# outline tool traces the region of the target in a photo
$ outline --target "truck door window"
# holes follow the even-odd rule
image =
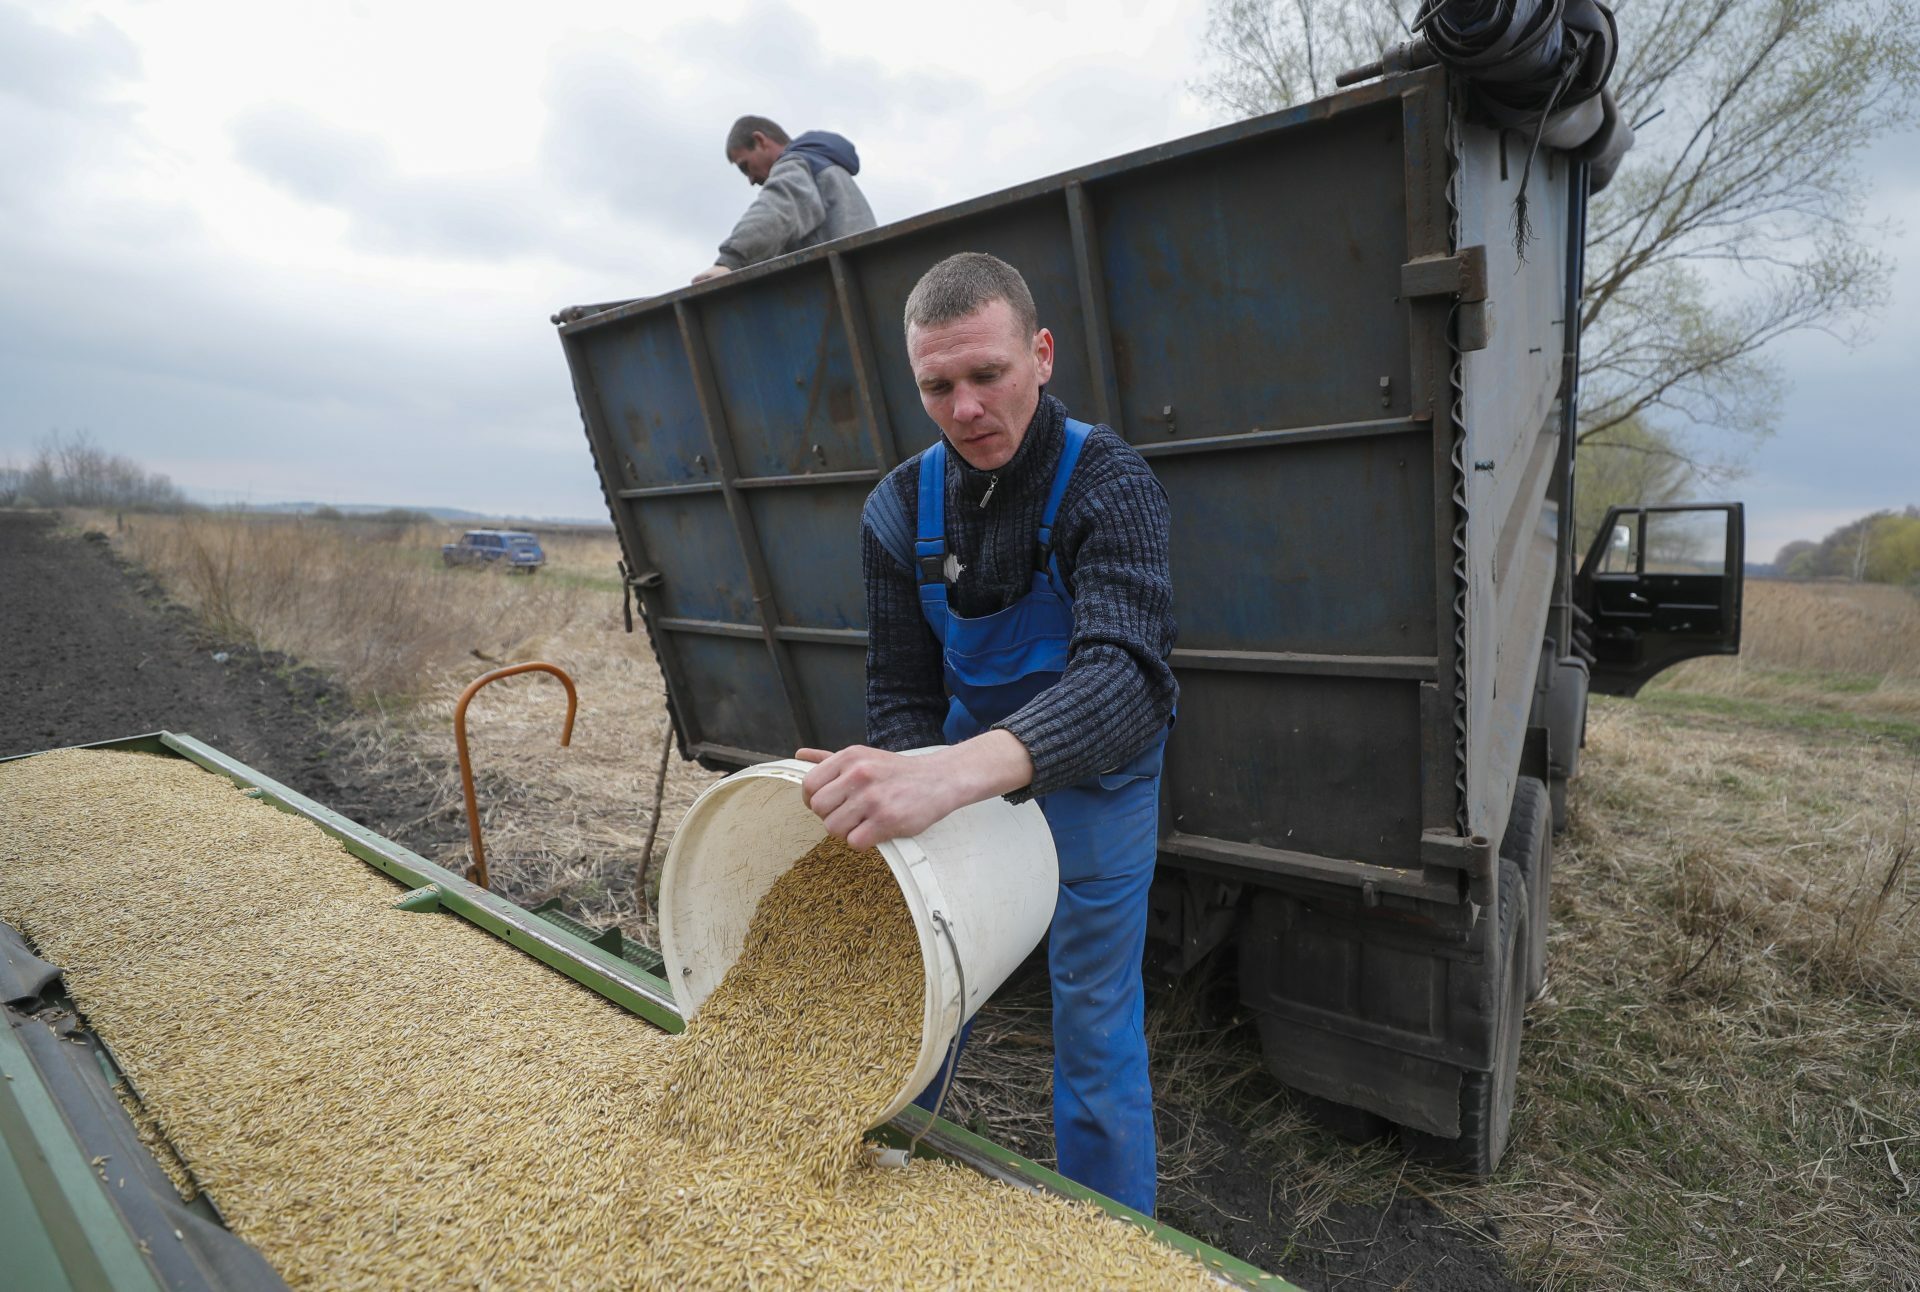
[[[1644,519],[1644,572],[1648,574],[1720,574],[1725,571],[1728,513],[1720,510],[1648,512]]]

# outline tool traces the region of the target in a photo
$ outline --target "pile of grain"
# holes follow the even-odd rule
[[[230,1221],[296,1287],[381,1288],[493,1285],[558,1287],[1031,1286],[1065,1276],[1090,1287],[1202,1286],[1202,1266],[1091,1207],[1022,1192],[945,1163],[918,1163],[906,1173],[858,1165],[824,1187],[817,1167],[839,1147],[787,1157],[766,1142],[688,1141],[658,1128],[676,1117],[711,1126],[706,1113],[663,1113],[660,1096],[671,1079],[712,1060],[677,1055],[678,1042],[456,917],[393,911],[397,888],[306,822],[246,798],[229,783],[178,759],[76,750],[0,765],[0,913],[66,969],[69,988],[127,1069],[159,1127]],[[780,1102],[765,1086],[739,1100]],[[818,1030],[812,1012],[793,1031]]]
[[[876,1123],[918,1059],[925,979],[915,928],[898,885],[878,851],[860,851],[829,836],[775,883],[757,906],[741,955],[672,1048],[659,1125],[677,1138],[714,1151],[778,1157],[805,1169],[821,1187],[833,1187],[858,1161],[864,1132]]]

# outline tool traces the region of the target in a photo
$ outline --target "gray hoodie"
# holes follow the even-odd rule
[[[756,198],[721,245],[715,262],[732,270],[875,227],[873,212],[853,178],[860,166],[852,144],[837,134],[815,131],[797,136],[775,163]]]

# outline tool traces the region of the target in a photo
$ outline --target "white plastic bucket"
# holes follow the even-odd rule
[[[998,797],[960,809],[920,834],[879,845],[902,891],[916,928],[926,974],[919,1060],[878,1121],[892,1118],[936,1077],[955,1034],[1038,943],[1051,921],[1058,892],[1057,857],[1051,833],[1037,804],[1016,805]],[[662,873],[659,923],[665,967],[680,1013],[691,1019],[741,953],[755,907],[777,879],[826,836],[824,824],[802,801],[801,782],[813,764],[783,759],[742,770],[710,786],[689,809],[670,846]]]

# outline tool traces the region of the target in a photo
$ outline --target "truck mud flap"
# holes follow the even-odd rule
[[[1401,1125],[1448,1137],[1459,1134],[1459,1095],[1464,1071],[1486,1071],[1491,1064],[1493,1021],[1498,1011],[1496,985],[1489,980],[1478,928],[1442,928],[1417,911],[1375,908],[1266,889],[1254,894],[1240,940],[1239,977],[1242,1002],[1256,1015],[1268,1067],[1280,1081],[1309,1094],[1379,1114]]]

